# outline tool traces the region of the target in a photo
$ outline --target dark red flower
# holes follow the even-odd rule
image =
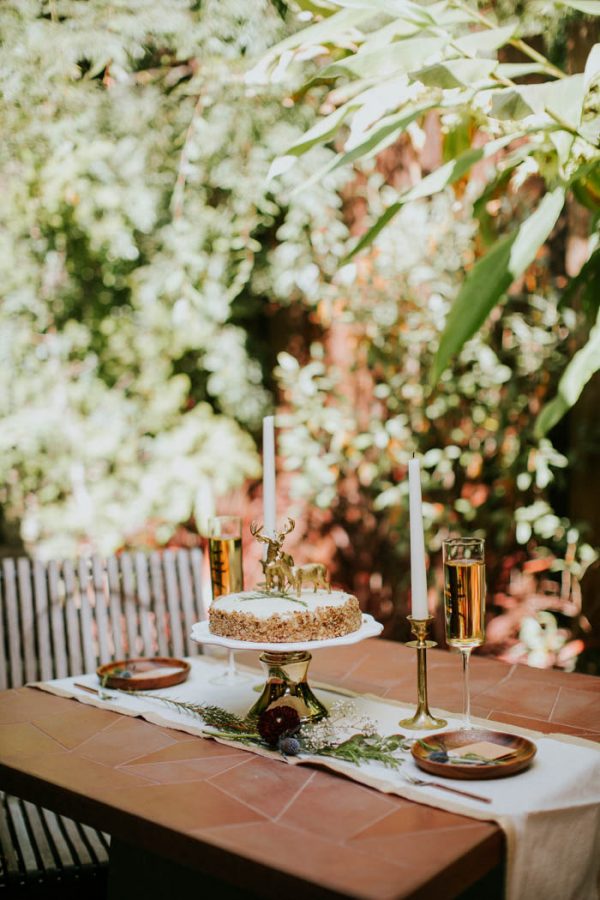
[[[271,708],[260,714],[258,721],[258,730],[260,735],[269,745],[276,746],[281,737],[295,734],[300,728],[300,718],[298,713],[292,706],[280,706]]]

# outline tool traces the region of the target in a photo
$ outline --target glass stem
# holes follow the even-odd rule
[[[228,653],[227,668],[227,676],[230,678],[234,678],[236,674],[236,669],[234,651],[229,649]]]
[[[463,669],[463,694],[464,728],[471,728],[470,707],[470,694],[469,671],[469,666],[471,651],[471,647],[467,648],[461,648],[461,652]]]

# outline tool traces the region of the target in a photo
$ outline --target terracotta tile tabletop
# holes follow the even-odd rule
[[[289,766],[205,740],[27,688],[0,693],[0,787],[113,834],[116,838],[266,897],[313,898],[363,898],[369,900],[454,897],[501,863],[504,850],[502,833],[496,824],[467,818],[380,793],[322,770]],[[530,669],[474,657],[472,669],[473,714],[541,731],[570,733],[600,742],[600,678]],[[415,691],[414,653],[400,645],[379,639],[314,654],[311,678],[413,703]],[[461,703],[460,662],[454,655],[434,650],[428,656],[430,705],[458,711]],[[242,660],[256,665],[256,654],[241,655]]]

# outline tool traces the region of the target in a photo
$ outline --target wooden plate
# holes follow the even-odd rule
[[[421,769],[441,777],[470,780],[501,778],[516,774],[529,766],[537,750],[536,745],[524,737],[490,730],[473,728],[469,730],[458,730],[424,738],[415,742],[412,748],[412,754],[416,763]],[[492,761],[479,763],[451,762],[447,752],[479,741],[491,742],[510,752],[510,756]]]
[[[151,658],[136,658],[113,662],[102,666],[97,669],[97,674],[104,687],[124,690],[146,690],[169,687],[180,683],[186,680],[190,671],[190,664],[182,659],[167,657],[155,657]]]

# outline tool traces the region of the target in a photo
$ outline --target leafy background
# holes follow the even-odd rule
[[[281,507],[298,518],[293,551],[299,559],[320,554],[343,584],[385,621],[388,635],[403,638],[408,601],[407,461],[413,451],[422,454],[432,609],[439,595],[439,548],[448,532],[482,532],[488,539],[490,610],[487,651],[534,664],[598,670],[597,511],[592,499],[598,460],[597,377],[591,380],[573,411],[542,435],[538,417],[590,330],[590,284],[594,286],[594,184],[590,170],[559,216],[547,242],[510,290],[510,297],[458,351],[433,392],[428,384],[452,306],[481,253],[526,218],[544,195],[547,159],[508,156],[497,179],[479,162],[434,193],[406,204],[361,254],[347,257],[397,198],[467,150],[486,122],[459,109],[425,113],[343,165],[336,163],[386,109],[324,132],[304,155],[305,134],[352,97],[352,80],[316,78],[324,65],[348,63],[354,48],[333,43],[283,62],[269,48],[336,9],[334,4],[187,2],[6,0],[0,7],[2,105],[0,279],[0,498],[4,552],[53,557],[202,540],[197,534],[216,497],[223,509],[242,510],[247,520],[260,514],[258,443],[261,415],[278,408]],[[502,21],[519,16],[520,34],[546,53],[551,64],[582,71],[596,22],[573,5],[503,1],[480,9]],[[278,178],[267,178],[270,167],[292,148],[302,148],[295,165]],[[257,62],[278,77],[248,78]]]

